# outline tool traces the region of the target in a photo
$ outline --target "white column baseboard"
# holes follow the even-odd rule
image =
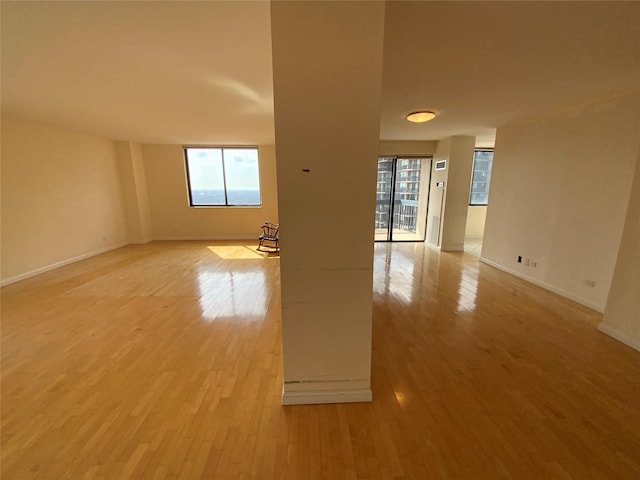
[[[283,389],[282,396],[282,405],[297,405],[320,404],[345,403],[351,403],[372,402],[372,391],[370,389],[318,391],[294,391],[288,392]]]

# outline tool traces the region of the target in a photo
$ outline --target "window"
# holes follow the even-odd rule
[[[470,205],[487,205],[490,185],[490,181],[492,168],[493,152],[492,150],[476,150],[474,153],[474,157],[472,179],[470,193]]]
[[[191,206],[261,206],[257,148],[219,148],[203,147],[201,148],[184,148],[185,154],[190,202]]]
[[[428,185],[431,162],[431,158],[417,159],[412,159],[392,157],[380,157],[378,161],[378,177],[376,201],[375,234],[374,241],[423,241],[425,234],[428,192],[420,192],[421,175],[428,175],[424,185]],[[382,182],[380,179],[383,171],[385,175]]]

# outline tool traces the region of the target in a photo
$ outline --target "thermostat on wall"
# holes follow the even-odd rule
[[[446,160],[442,160],[440,161],[436,161],[435,164],[435,170],[442,170],[446,169]]]

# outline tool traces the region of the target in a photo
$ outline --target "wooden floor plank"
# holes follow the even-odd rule
[[[2,288],[2,416],[2,479],[116,479],[137,478],[238,479],[640,479],[640,354],[595,330],[600,314],[479,262],[469,254],[436,252],[418,243],[375,244],[372,364],[373,403],[281,407],[282,371],[280,316],[279,259],[256,254],[254,244],[201,242],[159,242],[122,248]]]

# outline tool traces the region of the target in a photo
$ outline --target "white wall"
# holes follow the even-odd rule
[[[3,285],[72,261],[115,248],[128,242],[126,222],[120,185],[117,156],[114,143],[108,140],[9,117],[2,117],[2,249],[1,256]]]
[[[640,351],[640,208],[640,151],[639,149],[634,178],[620,249],[604,315],[603,322],[599,325],[599,329],[611,335],[636,349]]]
[[[639,144],[639,96],[634,94],[601,102],[526,123],[498,129],[482,255],[484,260],[603,312],[609,290],[619,246],[630,192],[632,175]],[[518,254],[537,262],[537,267],[527,267],[516,262]],[[595,282],[595,287],[588,286],[585,281]]]
[[[465,237],[475,238],[479,238],[483,237],[486,217],[487,206],[483,205],[468,206],[465,233]]]
[[[278,223],[277,186],[275,164],[275,146],[259,146],[259,164],[262,207],[190,207],[185,169],[183,147],[179,145],[142,145],[151,215],[151,221],[154,239],[256,239],[261,232],[259,227],[266,220]]]

